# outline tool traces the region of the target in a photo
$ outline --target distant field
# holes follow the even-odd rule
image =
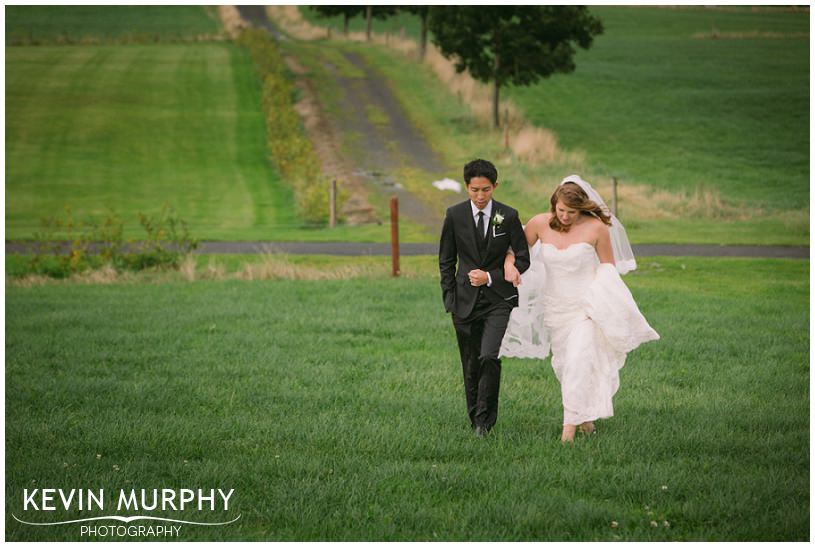
[[[250,234],[256,237],[275,229],[287,229],[297,224],[289,191],[268,164],[258,87],[248,53],[234,46],[226,44],[193,44],[185,45],[133,45],[70,47],[13,47],[6,50],[6,225],[8,238],[29,237],[38,229],[41,217],[60,214],[66,204],[80,215],[104,216],[110,208],[131,224],[131,233],[140,234],[136,214],[157,212],[165,202],[174,206],[191,227],[194,236],[227,237]]]
[[[337,50],[346,48],[362,55],[391,82],[392,88],[408,112],[449,166],[448,176],[461,181],[461,165],[475,157],[486,157],[495,161],[501,179],[495,198],[517,207],[524,219],[549,208],[549,197],[561,178],[568,173],[578,172],[598,187],[610,202],[610,177],[598,175],[589,167],[560,162],[531,166],[514,160],[503,148],[501,132],[488,131],[474,123],[466,106],[441,87],[429,68],[417,66],[400,55],[383,48],[337,42],[333,42],[328,46]],[[708,207],[703,200],[685,199],[681,191],[676,190],[668,195],[667,208],[655,210],[647,196],[650,190],[632,193],[628,190],[631,180],[622,179],[622,190],[628,192],[620,204],[620,216],[633,243],[696,243],[731,244],[806,245],[809,239],[808,215],[805,209],[760,213],[748,207],[742,210],[731,205],[720,215],[715,202]],[[425,196],[431,200],[436,191],[424,182]]]
[[[669,9],[595,6],[590,10],[602,20],[606,29],[591,49],[576,56],[577,71],[570,75],[558,75],[535,86],[510,90],[508,96],[525,109],[530,119],[555,131],[565,147],[585,150],[590,168],[599,173],[616,174],[629,181],[666,189],[692,189],[699,185],[720,190],[725,199],[742,199],[753,208],[806,209],[809,203],[809,12],[723,11],[704,9]],[[709,34],[715,29],[723,36],[745,36],[737,39],[695,39],[696,34]],[[772,37],[750,38],[750,32],[767,33]]]
[[[620,212],[634,243],[673,242],[808,244],[808,91],[808,20],[803,14],[743,10],[592,8],[605,21],[606,31],[591,50],[577,55],[578,72],[544,81],[535,87],[507,91],[533,120],[555,130],[564,148],[586,152],[580,172],[602,189],[616,173],[626,188],[635,184],[669,191],[672,210],[660,218],[623,199]],[[190,224],[194,237],[213,239],[388,240],[387,226],[343,227],[336,230],[305,229],[296,216],[289,188],[268,165],[257,80],[247,54],[228,44],[50,47],[6,47],[6,237],[32,238],[42,217],[58,215],[67,204],[81,215],[103,216],[111,207],[129,223],[128,236],[143,234],[135,222],[137,212],[152,213],[169,201]],[[574,165],[551,164],[532,167],[516,162],[503,151],[500,135],[474,125],[466,107],[439,85],[430,71],[384,49],[324,42],[326,48],[347,47],[362,54],[388,79],[411,117],[443,157],[455,179],[463,162],[477,154],[497,160],[503,180],[498,197],[518,206],[525,218],[543,209],[554,185]],[[210,10],[192,7],[11,7],[6,8],[8,36],[19,30],[58,41],[61,34],[75,28],[98,37],[107,32],[197,33],[214,22]],[[682,206],[687,196],[700,186],[724,198],[727,210]],[[375,30],[418,35],[417,19],[403,14],[397,19],[374,23]],[[721,34],[756,31],[774,33],[765,39],[709,40],[692,37],[715,28]],[[414,224],[402,222],[402,241],[435,240]]]
[[[606,23],[606,31],[589,51],[577,54],[577,72],[547,80],[532,88],[510,89],[507,94],[525,109],[528,118],[556,131],[563,149],[584,152],[585,161],[531,166],[512,161],[502,149],[502,135],[477,126],[469,117],[468,110],[440,85],[431,71],[383,48],[333,43],[329,47],[347,47],[364,54],[392,83],[393,89],[436,148],[445,156],[455,179],[464,161],[478,154],[496,160],[504,182],[498,196],[517,206],[526,218],[548,206],[548,198],[558,181],[568,173],[578,171],[602,190],[609,201],[611,176],[618,175],[623,189],[620,214],[634,243],[807,244],[809,240],[808,97],[808,40],[799,34],[809,32],[806,15],[777,11],[684,9],[592,8]],[[691,37],[696,32],[710,32],[713,20],[720,34],[756,28],[783,36],[758,40],[705,40]],[[415,18],[404,14],[398,22],[414,39],[419,31]],[[311,21],[339,28],[340,19],[318,20],[306,9],[300,9]],[[690,53],[679,46],[695,51],[698,75],[685,59]],[[788,77],[772,66],[775,62],[795,73]],[[661,191],[656,202],[648,197],[650,189]],[[383,30],[385,23],[375,21],[375,28]],[[659,63],[647,56],[651,51]],[[672,46],[679,54],[670,56]]]
[[[61,41],[79,41],[83,39],[114,40],[127,37],[145,39],[152,41],[219,33],[221,26],[214,7],[192,6],[5,6],[6,44],[27,43],[51,43]]]
[[[126,237],[144,237],[136,215],[157,213],[165,202],[173,205],[189,226],[193,237],[207,239],[314,240],[389,240],[389,227],[383,224],[330,230],[305,226],[297,215],[290,187],[269,164],[257,74],[246,51],[227,43],[130,45],[127,35],[138,42],[147,33],[150,42],[216,32],[220,27],[212,7],[11,6],[6,9],[8,38],[24,35],[48,46],[6,47],[6,236],[11,239],[32,238],[40,229],[41,218],[60,216],[69,205],[78,219],[101,219],[114,210],[126,223]],[[402,220],[401,240],[412,241],[427,239],[421,226]],[[100,45],[69,46],[55,45],[67,36],[74,42],[83,37],[98,41]],[[385,219],[387,205],[378,204]]]
[[[126,237],[144,236],[137,222],[137,212],[156,213],[168,202],[190,226],[193,237],[213,239],[386,240],[389,227],[376,225],[353,229],[343,227],[332,231],[305,228],[296,215],[291,189],[269,165],[258,84],[248,52],[230,44],[204,44],[12,47],[6,49],[6,238],[31,238],[40,228],[40,218],[60,215],[67,204],[82,218],[102,218],[112,209],[127,222]],[[404,222],[404,240],[415,240],[419,230]]]

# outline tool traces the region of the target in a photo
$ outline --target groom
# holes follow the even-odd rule
[[[528,245],[516,210],[492,199],[492,195],[498,184],[496,167],[488,161],[477,159],[464,166],[464,179],[470,199],[447,209],[440,241],[439,260],[442,294],[446,311],[452,313],[462,364],[468,414],[476,436],[485,437],[496,422],[501,369],[499,351],[512,308],[518,305],[518,289],[504,279],[504,261],[509,247],[515,253],[515,267],[522,273],[530,266]]]

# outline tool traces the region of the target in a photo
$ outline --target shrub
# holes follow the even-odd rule
[[[118,271],[127,270],[139,271],[147,268],[168,269],[178,269],[181,261],[197,247],[198,241],[189,235],[186,222],[182,221],[170,205],[164,205],[160,213],[152,217],[139,212],[139,220],[146,233],[146,239],[124,243],[122,220],[112,211],[101,221],[76,218],[71,208],[66,205],[64,217],[51,217],[41,220],[42,229],[35,234],[35,254],[22,265],[17,264],[10,275],[19,276],[34,274],[57,278],[64,278],[109,264]]]
[[[180,219],[174,209],[166,203],[157,217],[150,217],[139,212],[139,220],[147,235],[147,239],[134,244],[138,252],[123,254],[126,269],[139,270],[153,267],[178,269],[183,257],[191,253],[198,245],[197,240],[190,237],[186,222]]]
[[[298,211],[301,217],[310,222],[322,223],[327,220],[329,208],[328,181],[322,176],[318,159],[311,143],[304,132],[300,118],[294,108],[295,88],[289,79],[287,70],[277,44],[265,30],[251,28],[243,30],[238,39],[238,43],[249,50],[258,72],[262,86],[261,95],[267,130],[267,144],[273,165],[293,185]]]

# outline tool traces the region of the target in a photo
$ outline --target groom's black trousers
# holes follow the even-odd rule
[[[501,362],[498,356],[502,340],[505,333],[512,308],[504,302],[492,302],[480,295],[471,314],[465,318],[453,317],[462,365],[468,415],[473,427],[481,425],[489,430],[495,425],[497,418],[501,370]]]

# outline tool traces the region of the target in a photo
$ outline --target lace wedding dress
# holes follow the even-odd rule
[[[523,274],[519,294],[519,307],[513,310],[500,352],[500,356],[545,359],[552,352],[552,366],[561,386],[565,423],[575,425],[613,416],[612,398],[619,386],[619,371],[624,365],[627,353],[647,341],[659,339],[659,335],[653,330],[639,311],[630,292],[613,265],[600,263],[592,244],[581,242],[560,250],[552,244],[536,244],[532,249],[531,267]]]

